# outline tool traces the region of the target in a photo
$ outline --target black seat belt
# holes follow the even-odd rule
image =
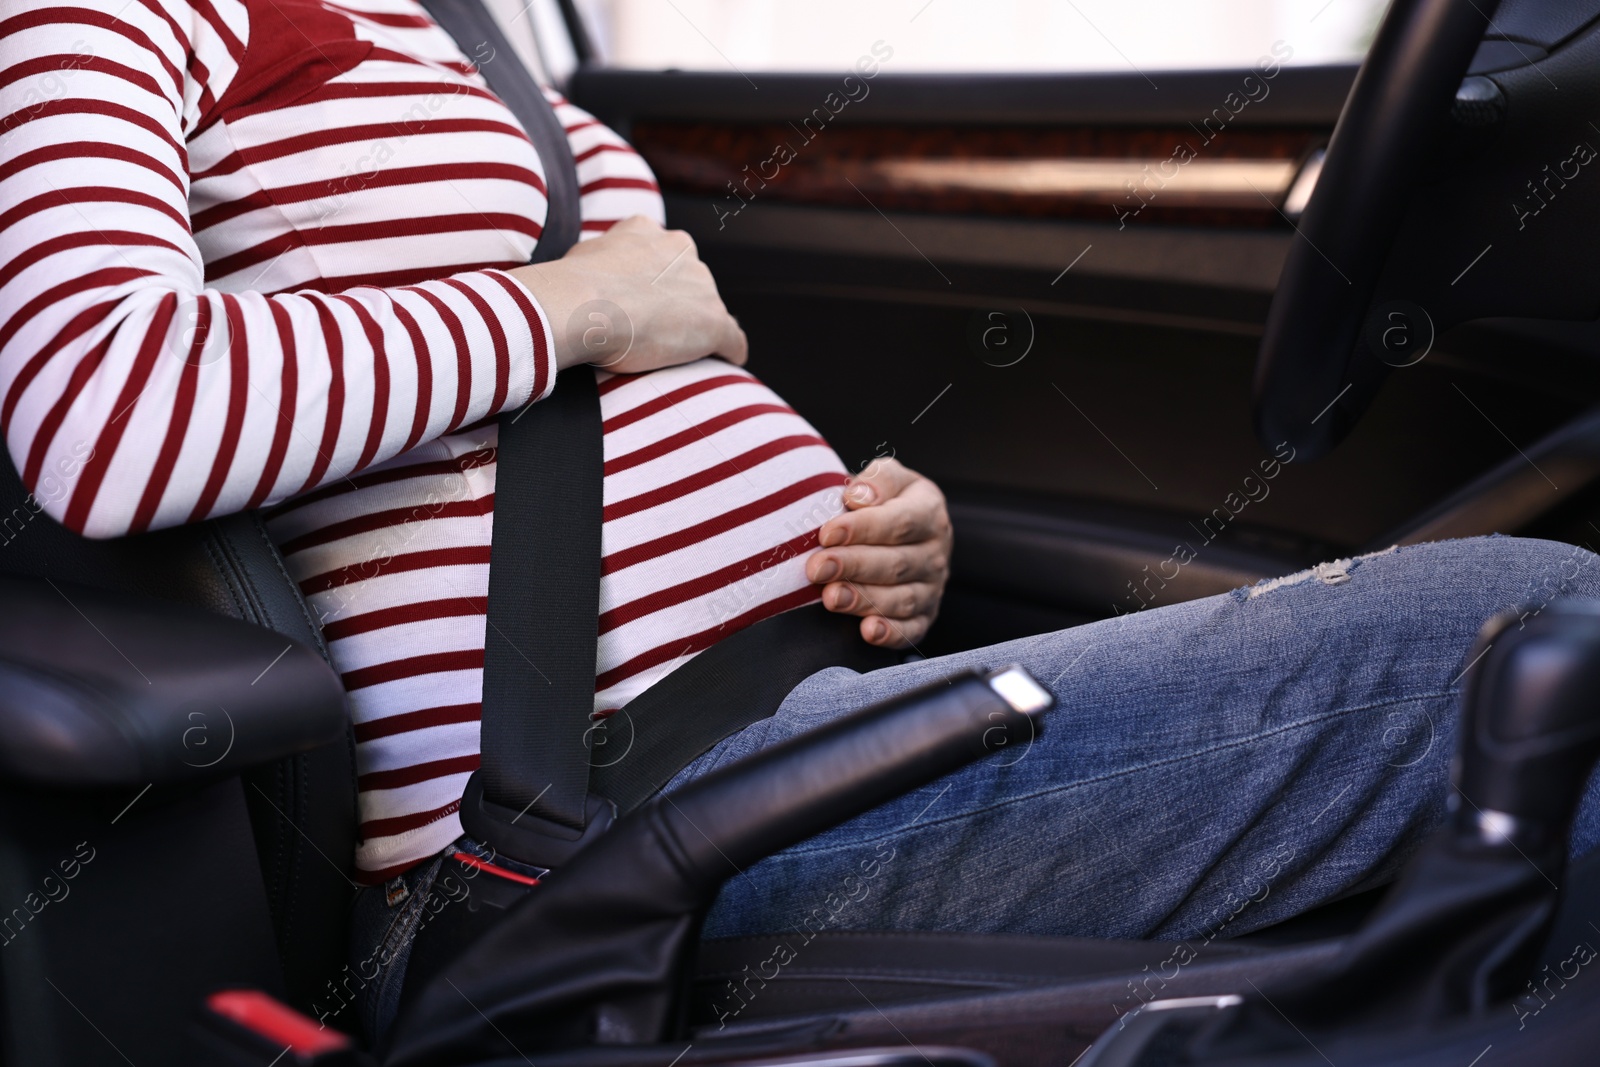
[[[557,115],[526,66],[522,63],[483,0],[420,0],[422,8],[454,39],[463,53],[475,64],[496,95],[518,119],[533,144],[543,167],[549,207],[544,227],[530,260],[535,263],[558,259],[579,240],[581,222],[576,166],[568,139]]]
[[[603,443],[598,391],[592,367],[579,365],[560,374],[550,398],[499,419],[495,508],[487,607],[479,770],[469,779],[459,815],[466,834],[521,862],[546,868],[558,865],[608,827],[615,818],[644,802],[698,755],[738,729],[773,714],[789,690],[810,674],[832,665],[867,670],[897,662],[898,655],[863,643],[854,618],[833,615],[818,605],[786,612],[732,633],[642,694],[604,724],[593,721],[601,550]],[[477,64],[490,86],[524,126],[543,164],[550,208],[532,261],[559,259],[577,240],[581,223],[576,165],[559,118],[481,0],[421,0],[423,7]]]
[[[482,693],[480,767],[469,782],[460,814],[466,832],[530,863],[547,866],[564,859],[563,839],[574,845],[587,827],[598,833],[610,819],[606,806],[590,803],[587,733],[591,726],[596,660],[604,450],[594,370],[584,365],[560,374],[551,396],[536,405],[500,417]],[[532,262],[556,260],[577,242],[581,221],[576,168],[568,139],[555,112],[482,0],[422,0],[423,7],[477,65],[485,80],[521,123],[542,162],[549,206]]]

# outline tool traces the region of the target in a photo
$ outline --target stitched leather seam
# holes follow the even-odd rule
[[[240,602],[234,582],[230,580],[229,568],[221,557],[216,531],[214,525],[207,530],[207,535],[202,543],[221,585],[227,593],[234,606],[234,618],[249,621],[246,607]]]
[[[313,617],[298,587],[289,573],[276,546],[271,539],[257,512],[251,512],[248,516],[258,536],[267,548],[269,558],[288,589],[292,590],[292,598],[305,624],[313,645],[325,660],[332,663],[319,625]]]
[[[791,966],[782,969],[776,977],[768,979],[758,974],[764,981],[827,981],[853,977],[874,979],[887,978],[912,979],[943,984],[1045,983],[1062,981],[1069,976],[1012,974],[988,972],[972,972],[903,969],[855,968],[823,968],[813,971],[790,972],[795,969]],[[742,971],[702,972],[696,975],[696,981],[717,980],[739,977]],[[1116,970],[1104,972],[1113,976],[1124,972]]]

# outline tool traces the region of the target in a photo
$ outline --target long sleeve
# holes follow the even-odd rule
[[[246,6],[237,0],[88,0],[75,4],[8,4],[0,23],[0,420],[13,461],[45,510],[70,528],[93,537],[110,537],[270,504],[348,475],[464,425],[547,394],[555,375],[550,327],[526,290],[499,269],[465,269],[411,285],[354,284],[326,293],[304,286],[268,295],[244,283],[299,254],[315,261],[321,250],[290,228],[280,250],[258,240],[209,285],[191,211],[191,185],[208,175],[251,174],[265,152],[220,152],[210,123],[238,77],[250,31]],[[351,223],[318,228],[316,241],[370,239],[377,254],[423,230],[356,234],[361,188],[345,185]],[[247,202],[208,206],[212,214],[259,208]],[[406,137],[421,127],[392,122]]]

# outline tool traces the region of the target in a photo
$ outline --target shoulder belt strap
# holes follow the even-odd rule
[[[468,833],[525,862],[546,866],[560,862],[612,821],[654,795],[684,766],[738,729],[773,714],[791,689],[810,674],[833,665],[868,671],[897,661],[897,655],[861,642],[855,619],[833,615],[818,605],[780,614],[728,636],[652,687],[605,724],[592,721],[597,639],[604,445],[593,369],[583,365],[560,374],[553,394],[535,407],[501,417],[484,669],[480,769],[467,788],[460,815]],[[421,0],[426,10],[449,32],[522,124],[542,160],[551,206],[533,261],[558,258],[576,241],[580,226],[577,174],[570,147],[553,110],[481,0]]]
[[[500,418],[482,696],[480,787],[483,796],[516,814],[546,818],[566,827],[584,827],[589,765],[585,743],[593,706],[597,634],[603,465],[598,395],[593,370],[585,365],[560,374],[551,397]],[[567,137],[550,103],[481,0],[422,0],[424,8],[452,37],[523,126],[538,153],[547,189],[547,216],[532,260],[556,260],[576,242],[581,224],[576,167]]]
[[[482,0],[420,0],[425,10],[453,39],[524,128],[535,148],[544,171],[548,206],[545,222],[531,261],[540,262],[559,258],[578,241],[581,225],[576,167],[568,138],[550,103]]]

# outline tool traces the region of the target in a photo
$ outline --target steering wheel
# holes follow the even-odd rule
[[[1256,430],[1269,449],[1287,441],[1298,459],[1316,458],[1332,449],[1357,423],[1397,358],[1363,338],[1382,274],[1420,177],[1495,8],[1497,0],[1394,0],[1360,69],[1330,141],[1316,187],[1301,218],[1272,303],[1258,357],[1255,385]],[[1425,324],[1411,320],[1423,306],[1406,300],[1395,321],[1401,329],[1419,329]]]

